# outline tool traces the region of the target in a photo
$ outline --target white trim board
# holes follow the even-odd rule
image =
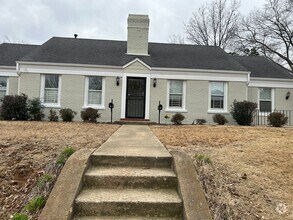
[[[135,59],[126,64],[122,67],[124,69],[128,67],[133,64],[133,63],[138,62],[148,69],[151,70],[151,67],[149,66],[138,58],[135,58]]]
[[[272,88],[293,88],[293,82],[289,81],[272,81],[266,80],[268,81],[260,80],[251,80],[248,86],[251,87],[255,87]]]

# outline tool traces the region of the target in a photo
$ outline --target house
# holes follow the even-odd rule
[[[26,94],[29,98],[40,97],[45,107],[45,112],[47,116],[50,109],[70,108],[77,112],[89,107],[98,109],[101,114],[100,121],[110,121],[110,110],[107,105],[112,99],[114,104],[113,119],[117,121],[130,118],[143,119],[158,122],[158,106],[160,102],[163,106],[161,114],[162,120],[165,114],[170,116],[178,112],[185,115],[185,123],[190,123],[197,118],[203,118],[212,124],[212,116],[217,113],[224,114],[230,122],[234,123],[229,112],[230,107],[234,100],[242,101],[246,100],[257,102],[261,111],[266,112],[276,110],[293,110],[292,98],[293,92],[293,75],[286,69],[262,57],[234,57],[224,52],[221,48],[213,46],[181,45],[177,44],[153,43],[148,42],[149,30],[149,18],[145,15],[134,15],[130,14],[128,18],[128,32],[127,41],[102,40],[53,37],[40,46],[16,45],[1,44],[0,49],[0,79],[7,83],[5,94]],[[5,47],[11,47],[13,52],[7,52],[8,56],[13,58],[15,62],[10,61],[6,63]],[[74,120],[80,120],[79,113]]]

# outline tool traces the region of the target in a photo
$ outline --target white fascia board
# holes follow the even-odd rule
[[[102,66],[82,65],[55,65],[44,63],[43,64],[39,63],[18,63],[19,67],[19,73],[31,73],[54,74],[75,75],[85,75],[89,76],[93,75],[98,76],[117,76],[122,77],[121,68],[114,67],[116,68]]]
[[[149,66],[138,58],[135,58],[135,59],[126,64],[122,67],[124,69],[136,62],[138,62],[144,66],[148,69],[151,70],[151,67]]]
[[[248,86],[251,87],[259,87],[276,88],[293,88],[293,80],[287,79],[281,79],[263,78],[251,78]]]
[[[243,74],[240,75],[228,73],[219,73],[215,72],[211,73],[201,72],[184,72],[186,73],[178,72],[174,72],[171,71],[167,72],[152,72],[151,74],[151,78],[168,79],[192,80],[211,81],[223,81],[228,82],[226,81],[241,82],[246,82],[246,84],[249,80],[249,75],[247,72],[244,76]]]
[[[1,66],[0,69],[0,76],[13,77],[18,77],[18,75],[16,71],[16,67],[6,66]]]

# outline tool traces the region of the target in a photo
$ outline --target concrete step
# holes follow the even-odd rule
[[[102,188],[156,188],[154,189],[163,188],[170,188],[177,189],[177,178],[174,172],[171,168],[161,168],[131,167],[91,167],[84,175],[85,186],[96,186]]]
[[[126,156],[118,155],[104,155],[92,154],[91,157],[91,162],[93,166],[123,166],[130,167],[128,166],[135,167],[160,167],[171,168],[172,158],[171,156],[160,156],[156,157],[150,156],[132,156],[124,155]]]
[[[161,217],[163,218],[157,217],[142,217],[124,216],[90,216],[78,216],[73,219],[74,220],[180,220],[183,218],[179,217],[166,217],[168,218]]]
[[[124,216],[78,216],[73,219],[74,220],[180,220],[183,218],[179,217],[166,217],[168,218],[160,217],[142,217]]]
[[[81,215],[95,215],[106,216],[110,215],[115,216],[128,215],[132,216],[153,217],[180,217],[182,214],[182,201],[176,190],[168,189],[107,189],[85,188],[76,199],[74,209],[76,214]]]

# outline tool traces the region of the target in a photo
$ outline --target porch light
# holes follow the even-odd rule
[[[290,96],[290,92],[288,91],[286,94],[286,100],[288,100]]]
[[[156,87],[157,83],[157,79],[155,77],[153,80],[153,87]]]
[[[120,83],[120,79],[117,75],[116,80],[116,84],[118,87]]]

